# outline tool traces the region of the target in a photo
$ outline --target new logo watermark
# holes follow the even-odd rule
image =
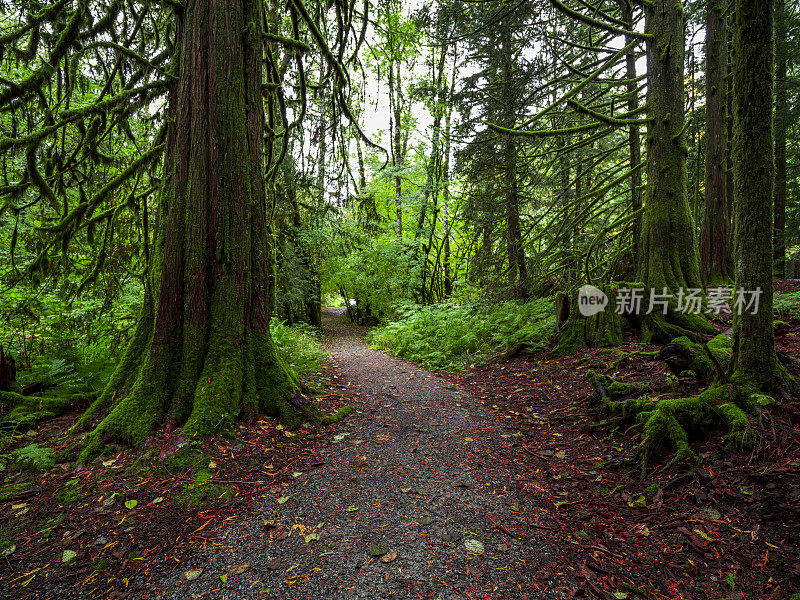
[[[666,316],[670,305],[677,313],[696,314],[703,312],[710,314],[757,314],[762,291],[760,287],[755,290],[734,289],[729,287],[719,287],[709,288],[704,296],[702,288],[680,288],[675,295],[665,288],[660,291],[655,289],[635,288],[622,287],[616,290],[614,312],[618,314],[649,314],[657,310]],[[609,302],[607,295],[601,290],[591,285],[584,285],[578,291],[578,307],[581,314],[586,317],[592,316],[604,311]]]
[[[581,314],[586,317],[592,316],[604,311],[609,302],[607,295],[603,291],[596,287],[591,285],[583,285],[578,292],[578,307]]]

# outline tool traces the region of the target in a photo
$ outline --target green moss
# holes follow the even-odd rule
[[[210,458],[197,449],[188,445],[178,449],[175,453],[167,458],[162,462],[163,466],[169,473],[176,474],[182,474],[191,471],[201,465],[207,466]]]
[[[346,405],[335,412],[331,415],[325,416],[321,419],[321,423],[325,425],[329,425],[338,422],[352,413],[354,409],[352,405]]]
[[[104,558],[100,558],[92,563],[92,568],[95,572],[100,573],[106,571],[110,568],[112,564],[110,560]]]
[[[648,501],[653,499],[658,491],[659,491],[660,487],[658,483],[654,483],[650,485],[646,488],[645,495]]]
[[[622,397],[633,394],[641,394],[648,390],[650,387],[634,383],[630,383],[617,380],[603,374],[596,373],[593,369],[587,372],[587,377],[593,388],[598,399],[605,400],[609,400]]]
[[[206,470],[198,473],[195,483],[184,486],[183,490],[179,493],[176,499],[177,504],[193,508],[200,506],[208,501],[226,500],[234,497],[234,490],[229,486],[210,483],[211,477],[211,473]]]
[[[65,521],[66,517],[65,513],[60,513],[54,517],[49,519],[42,524],[46,527],[39,532],[43,539],[47,540],[50,536],[58,527],[61,523]]]
[[[68,505],[79,501],[86,497],[86,494],[80,484],[80,479],[74,479],[67,482],[59,492],[57,496],[58,502],[62,505]]]
[[[18,482],[2,488],[0,491],[0,502],[4,502],[9,500],[33,486],[31,482]]]

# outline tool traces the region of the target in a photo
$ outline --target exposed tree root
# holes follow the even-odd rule
[[[757,435],[748,415],[754,415],[773,402],[772,398],[761,393],[752,382],[741,378],[733,378],[730,383],[720,384],[713,376],[730,362],[730,340],[720,335],[705,347],[693,343],[684,337],[673,341],[673,356],[677,348],[690,351],[686,365],[707,381],[712,379],[716,383],[696,396],[679,398],[661,398],[644,395],[644,386],[617,381],[589,370],[587,376],[595,391],[595,396],[604,414],[634,423],[641,428],[641,441],[632,457],[639,465],[643,476],[654,453],[665,443],[675,450],[673,457],[663,468],[667,469],[685,458],[698,459],[690,444],[690,435],[705,426],[720,426],[726,428],[726,442],[730,445],[750,445]]]

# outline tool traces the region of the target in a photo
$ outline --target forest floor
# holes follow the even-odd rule
[[[721,432],[709,431],[695,447],[704,459],[697,469],[683,463],[664,473],[655,469],[670,457],[666,450],[643,481],[610,463],[629,454],[635,436],[625,428],[596,428],[597,415],[585,371],[592,369],[656,386],[668,380],[663,364],[595,350],[556,360],[526,354],[505,362],[490,360],[458,373],[434,373],[366,347],[363,329],[348,324],[340,310],[325,312],[330,361],[325,371],[308,383],[323,410],[331,411],[349,402],[357,409],[349,418],[328,428],[307,427],[288,433],[269,418],[209,441],[201,447],[203,462],[172,473],[162,468],[183,442],[176,434],[155,436],[139,453],[122,452],[87,465],[62,464],[44,474],[0,485],[0,598],[264,598],[433,598],[540,599],[555,598],[729,600],[787,599],[800,589],[800,440],[798,403],[785,405],[772,422],[764,421],[759,445],[745,453],[721,455]],[[66,430],[77,414],[43,423],[24,443],[67,444]],[[779,332],[778,347],[796,356],[800,349],[797,322]],[[644,349],[632,341],[620,350]]]

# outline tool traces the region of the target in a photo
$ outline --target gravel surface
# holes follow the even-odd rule
[[[564,588],[554,573],[537,571],[537,564],[548,553],[547,530],[533,528],[514,511],[520,482],[511,478],[508,471],[494,461],[521,433],[507,428],[505,420],[456,385],[414,365],[370,349],[363,341],[364,330],[349,324],[339,310],[329,309],[325,315],[327,343],[338,376],[351,384],[355,413],[332,428],[330,443],[323,451],[321,468],[300,476],[252,515],[227,528],[205,530],[209,543],[191,559],[150,587],[148,598],[168,599],[215,598],[347,599],[354,598],[561,598]],[[203,568],[197,580],[186,581],[185,570]],[[234,565],[250,565],[238,575]]]

